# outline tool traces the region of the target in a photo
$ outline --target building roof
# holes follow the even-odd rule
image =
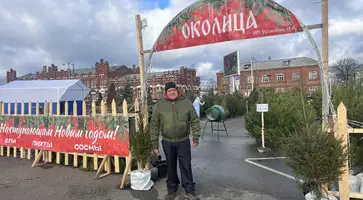
[[[131,68],[129,68],[125,65],[117,65],[113,66],[109,66],[109,72],[115,71],[119,69],[125,68],[129,69]]]
[[[77,101],[82,100],[87,96],[90,90],[81,80],[30,80],[28,81],[18,80],[0,86],[0,101],[5,102],[22,102],[20,101],[29,102],[34,102],[38,101],[40,102],[51,101],[55,102],[60,101]],[[11,95],[8,94],[11,93]]]
[[[95,68],[93,67],[90,68],[82,68],[74,69],[74,73],[72,69],[71,72],[71,76],[78,75],[87,74],[92,73],[90,74],[95,74]],[[36,79],[36,74],[29,73],[22,76],[15,78],[18,80],[32,80]],[[111,72],[115,71],[119,69],[125,68],[130,69],[125,65],[115,65],[113,66],[109,66],[109,72]],[[67,70],[62,70],[65,71]]]
[[[311,58],[305,57],[295,57],[297,58],[292,58],[275,60],[261,61],[257,61],[253,62],[253,70],[267,70],[272,69],[287,68],[294,67],[311,66],[315,66],[319,65],[318,61],[315,60]],[[241,63],[240,70],[241,71],[250,71],[250,64],[249,62],[247,63]]]
[[[147,77],[157,76],[161,76],[165,74],[164,72],[151,72],[153,73],[149,73],[148,72]],[[129,74],[122,77],[129,78],[135,78],[133,77],[139,78],[140,76],[140,74]]]
[[[20,77],[15,78],[18,80],[31,80],[36,78],[36,74],[29,73]]]
[[[87,74],[92,73],[90,74],[95,74],[95,68],[93,67],[91,68],[84,68],[76,69],[75,68],[74,73],[73,73],[72,69],[71,72],[72,75],[76,74],[80,75],[83,74]],[[125,65],[115,65],[113,66],[109,66],[109,72],[111,72],[115,71],[119,69],[125,68],[130,69]]]
[[[78,75],[85,74],[90,74],[88,73],[94,74],[95,72],[95,68],[82,68],[80,69],[75,69],[74,72],[74,74],[72,70],[71,71],[71,75],[78,74]]]

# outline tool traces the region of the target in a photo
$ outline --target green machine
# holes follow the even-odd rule
[[[221,131],[225,132],[228,137],[228,133],[224,122],[225,115],[225,111],[223,107],[219,105],[214,105],[206,111],[206,114],[207,120],[204,127],[202,135],[202,140],[205,133],[205,130],[209,122],[210,124],[211,130],[211,134],[215,134],[214,133],[215,130],[217,133],[217,139],[219,142],[219,132]],[[214,128],[213,123],[217,123],[217,129]],[[220,124],[222,123],[224,129],[220,129]]]

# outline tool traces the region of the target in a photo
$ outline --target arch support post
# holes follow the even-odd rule
[[[143,112],[145,117],[145,121],[147,124],[148,114],[148,107],[146,99],[146,86],[145,75],[144,56],[143,42],[142,31],[142,23],[140,15],[136,15],[135,17],[136,27],[137,47],[137,51],[139,64],[140,74],[141,97],[140,99],[141,101],[141,112]]]

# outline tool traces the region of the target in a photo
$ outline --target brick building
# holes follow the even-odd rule
[[[318,61],[305,57],[299,57],[295,58],[275,60],[259,61],[252,62],[252,71],[254,79],[254,86],[258,88],[265,88],[272,87],[279,91],[283,92],[285,89],[302,86],[307,90],[311,92],[315,91],[320,85],[320,73]],[[224,77],[223,71],[217,72],[217,83],[218,95],[233,92],[234,87],[242,92],[243,95],[248,96],[252,88],[251,63],[241,63],[240,75],[236,75],[229,77]]]
[[[16,72],[16,70],[10,69],[11,70],[7,71],[6,76],[7,83],[12,82],[10,81],[15,81],[17,77]]]
[[[30,73],[20,77],[16,77],[16,70],[10,69],[7,73],[7,83],[16,80],[51,80],[74,79],[78,79],[82,80],[84,84],[91,88],[92,95],[94,95],[102,89],[107,90],[110,84],[114,83],[117,89],[124,87],[127,83],[131,83],[135,97],[140,95],[140,83],[139,68],[134,65],[130,68],[124,65],[120,65],[110,66],[108,62],[100,58],[100,61],[95,63],[94,67],[78,69],[72,68],[64,69],[60,69],[54,64],[48,67],[43,65],[41,72],[37,72],[34,74]],[[200,83],[200,78],[196,76],[196,70],[182,67],[178,70],[161,72],[152,73],[148,75],[148,84],[151,89],[152,87],[152,95],[154,99],[158,99],[165,83],[169,81],[174,81],[180,88],[185,89],[193,87],[193,89],[199,89]]]
[[[164,87],[165,83],[172,81],[176,83],[176,84],[183,93],[187,90],[191,90],[200,91],[200,77],[196,76],[196,70],[190,68],[180,67],[180,69],[171,71],[157,72],[151,73],[147,75],[147,83],[150,88],[150,92],[153,99],[159,99],[163,95]],[[111,82],[118,83],[119,87],[125,85],[127,82],[131,84],[134,90],[134,97],[140,97],[141,93],[140,78],[140,74],[130,74],[123,76],[110,79]]]

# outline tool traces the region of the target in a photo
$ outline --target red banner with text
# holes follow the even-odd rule
[[[272,0],[199,0],[182,11],[164,28],[156,42],[154,47],[154,51],[162,51],[216,43],[235,40],[239,40],[301,32],[302,28],[300,23],[296,16],[288,10]]]
[[[129,125],[128,118],[123,116],[98,116],[94,117],[88,116],[6,116],[0,116],[0,145],[47,150],[57,152],[94,153],[102,155],[108,155],[129,156]]]

